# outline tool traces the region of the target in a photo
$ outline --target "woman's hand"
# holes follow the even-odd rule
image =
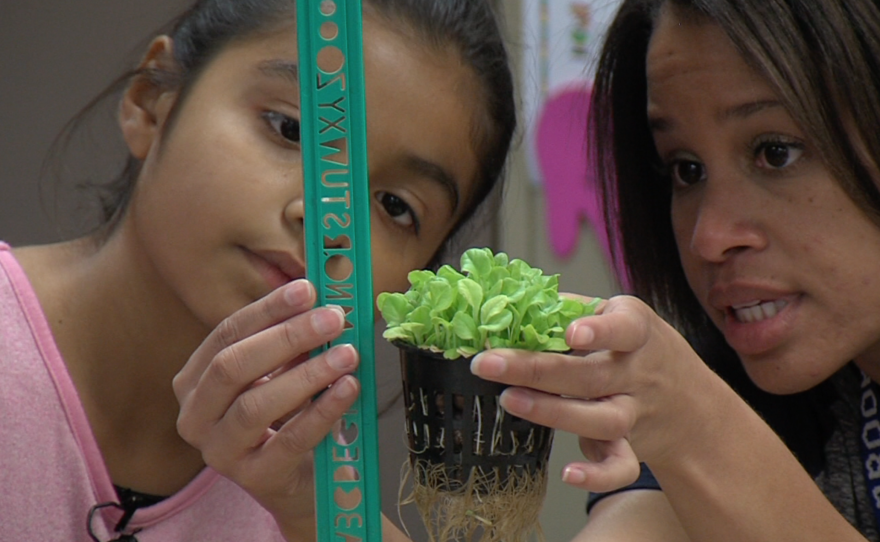
[[[353,403],[359,391],[358,381],[350,374],[358,365],[358,354],[351,345],[340,345],[309,360],[309,352],[339,336],[343,329],[344,315],[340,308],[314,308],[316,290],[305,280],[297,280],[229,316],[205,340],[174,380],[173,387],[181,406],[178,421],[178,432],[187,442],[201,451],[205,463],[238,484],[273,514],[289,540],[314,538],[314,501],[311,451],[325,436]]]
[[[645,304],[634,297],[620,296],[606,301],[598,308],[597,315],[581,318],[567,328],[566,340],[575,352],[569,355],[508,350],[490,350],[476,357],[471,370],[480,377],[513,385],[502,394],[501,404],[511,414],[579,435],[582,451],[590,462],[568,464],[562,476],[566,482],[591,491],[608,491],[632,483],[639,474],[639,461],[651,462],[681,457],[681,444],[698,437],[688,432],[698,431],[706,410],[700,410],[720,381],[699,358],[682,336]]]

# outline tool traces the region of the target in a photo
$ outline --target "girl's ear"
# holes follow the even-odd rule
[[[177,89],[163,88],[151,73],[168,74],[176,73],[176,67],[172,52],[173,42],[169,36],[159,36],[152,41],[138,68],[139,74],[134,77],[122,96],[119,112],[119,121],[123,136],[133,157],[140,160],[144,160],[152,147],[158,140],[165,122],[175,102],[177,95]]]

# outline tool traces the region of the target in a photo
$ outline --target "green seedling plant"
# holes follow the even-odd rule
[[[594,314],[600,299],[596,298],[588,303],[560,296],[558,275],[544,275],[542,270],[531,266],[519,259],[510,260],[504,252],[495,254],[489,248],[472,248],[461,256],[461,272],[446,264],[435,273],[428,270],[413,271],[407,276],[411,286],[405,293],[383,293],[378,296],[377,304],[387,325],[383,338],[395,343],[404,343],[443,354],[448,359],[471,356],[488,348],[515,348],[533,351],[569,351],[564,338],[565,330],[574,319]]]

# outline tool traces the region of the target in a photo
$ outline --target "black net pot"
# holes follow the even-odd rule
[[[470,372],[471,358],[445,359],[442,354],[395,342],[399,350],[406,412],[406,428],[411,462],[417,475],[425,469],[414,468],[422,461],[434,466],[444,465],[449,490],[453,491],[464,485],[474,470],[488,487],[503,485],[513,473],[521,477],[523,473],[535,474],[546,472],[553,436],[553,429],[510,415],[499,406],[499,396],[507,385],[481,379]]]

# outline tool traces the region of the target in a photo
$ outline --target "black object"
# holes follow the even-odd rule
[[[511,474],[536,473],[546,470],[553,438],[553,429],[510,415],[498,405],[499,396],[507,385],[481,379],[470,372],[471,358],[445,359],[442,354],[395,342],[399,349],[406,411],[406,425],[411,461],[417,476],[424,476],[424,470],[415,467],[423,461],[433,465],[444,465],[450,491],[466,483],[473,469],[484,476],[479,479],[490,487],[494,481],[505,483]]]
[[[88,512],[86,524],[87,532],[94,542],[100,542],[93,530],[92,525],[95,516],[102,508],[113,507],[125,511],[125,508],[119,503],[110,501],[92,506]],[[109,542],[139,542],[135,536],[141,529],[128,533],[121,533],[115,538]],[[130,519],[130,515],[128,518],[124,518],[126,525]],[[121,530],[118,525],[115,531],[119,532]]]

